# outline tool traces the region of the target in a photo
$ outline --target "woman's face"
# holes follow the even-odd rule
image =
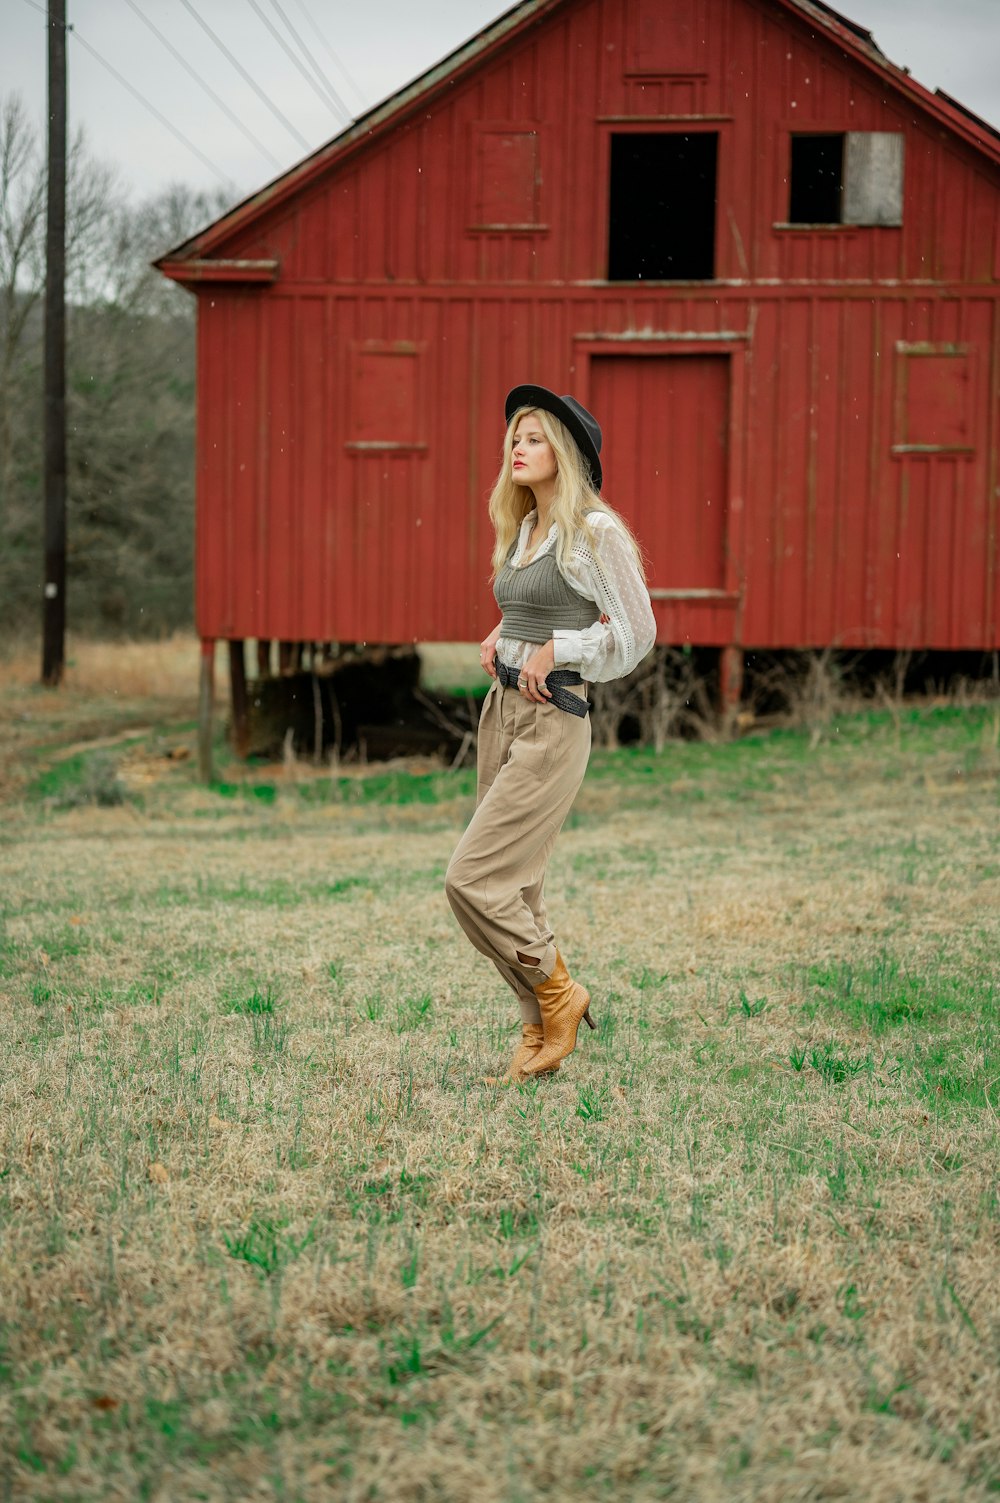
[[[514,431],[511,458],[512,478],[516,483],[533,489],[538,485],[554,480],[557,470],[555,454],[542,429],[536,412],[530,412],[520,418]]]

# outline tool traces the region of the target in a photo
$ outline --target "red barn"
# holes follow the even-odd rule
[[[504,392],[527,378],[579,396],[605,425],[605,492],[633,523],[648,553],[660,641],[722,647],[733,688],[741,650],[833,645],[994,649],[1000,645],[1000,317],[1000,135],[944,95],[930,93],[884,57],[868,33],[817,0],[525,0],[426,74],[157,265],[198,295],[197,628],[205,642],[478,640],[493,623],[485,498],[497,466]]]

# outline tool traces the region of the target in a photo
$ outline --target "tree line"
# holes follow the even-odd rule
[[[113,168],[92,157],[80,132],[70,144],[67,181],[67,597],[69,630],[92,635],[157,634],[191,624],[194,505],[194,299],[152,270],[150,261],[216,218],[229,204],[228,196],[174,185],[138,203],[120,186]],[[45,145],[19,94],[0,97],[0,613],[8,634],[34,634],[40,628],[43,575],[43,318],[45,215]]]

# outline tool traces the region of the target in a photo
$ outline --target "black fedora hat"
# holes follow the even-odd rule
[[[603,476],[599,455],[602,441],[601,429],[595,418],[572,395],[560,396],[541,386],[532,384],[521,384],[508,393],[505,403],[505,417],[508,424],[519,409],[541,409],[557,417],[572,435],[590,471],[594,489],[600,492]]]

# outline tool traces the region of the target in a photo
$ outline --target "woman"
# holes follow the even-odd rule
[[[488,507],[497,537],[493,555],[494,593],[503,618],[481,645],[481,664],[494,681],[485,700],[479,727],[477,808],[451,859],[446,878],[448,900],[469,940],[492,961],[521,1003],[522,1040],[500,1084],[554,1071],[574,1049],[581,1020],[593,1027],[587,990],[568,975],[547,920],[543,891],[545,870],[555,839],[581,783],[589,756],[591,735],[584,681],[609,680],[629,673],[653,645],[656,630],[637,545],[624,522],[601,497],[601,430],[595,419],[571,396],[560,397],[541,386],[521,385],[510,391],[505,404],[507,425],[502,464]]]

